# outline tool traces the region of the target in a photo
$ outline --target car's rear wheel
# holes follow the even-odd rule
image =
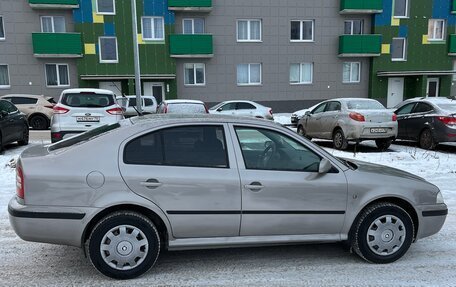
[[[437,143],[435,141],[433,137],[432,132],[429,128],[427,128],[421,132],[419,139],[419,144],[421,148],[428,150],[433,150],[436,146]]]
[[[148,271],[155,263],[158,257],[160,250],[160,239],[159,234],[155,226],[150,219],[138,213],[127,211],[120,211],[109,215],[102,219],[93,229],[88,240],[87,245],[88,257],[95,268],[103,274],[112,278],[119,279],[129,279],[137,277]]]
[[[339,150],[346,150],[348,146],[348,142],[342,130],[340,128],[336,130],[335,130],[333,134],[333,143],[335,148]]]
[[[384,202],[371,205],[361,213],[353,231],[351,244],[354,251],[362,258],[369,262],[382,264],[394,262],[403,256],[409,248],[414,238],[414,227],[413,222],[409,214],[403,209],[397,205],[390,203]]]
[[[23,128],[23,132],[21,140],[18,141],[18,144],[22,146],[24,145],[28,145],[29,141],[29,131],[28,126],[25,125]]]
[[[49,125],[48,120],[45,116],[41,115],[33,115],[33,116],[29,118],[29,126],[36,130],[44,130],[48,129]]]
[[[392,139],[377,139],[376,141],[375,139],[376,146],[377,146],[379,150],[384,151],[388,149],[391,145],[393,141]]]

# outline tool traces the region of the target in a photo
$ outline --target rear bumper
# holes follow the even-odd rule
[[[448,142],[456,142],[456,128],[451,128],[447,126],[442,124],[441,127],[443,128],[438,128],[434,129],[434,131],[437,142],[441,143]]]
[[[368,123],[362,122],[364,123],[355,123],[351,125],[347,125],[347,126],[344,132],[347,139],[350,140],[366,140],[381,139],[385,139],[389,138],[393,139],[397,137],[398,127],[397,122],[375,123]],[[371,132],[379,129],[384,129],[385,132]]]
[[[430,236],[439,232],[443,226],[447,216],[448,212],[447,206],[444,204],[437,204],[435,205],[428,205],[418,206],[418,211],[419,225],[417,234],[416,239],[424,238]]]
[[[31,206],[20,204],[15,197],[9,201],[8,209],[10,224],[17,235],[22,239],[28,241],[74,246],[81,247],[82,237],[85,227],[88,222],[88,214],[93,214],[97,210],[83,209],[72,207]]]

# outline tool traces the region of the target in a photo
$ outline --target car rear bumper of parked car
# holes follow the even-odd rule
[[[398,126],[396,122],[377,123],[363,122],[347,125],[344,130],[345,136],[348,140],[359,140],[378,139],[389,138],[393,139],[397,137]]]
[[[430,236],[439,232],[441,229],[447,217],[448,211],[446,204],[437,204],[435,205],[426,205],[418,206],[417,208],[419,220],[418,232],[415,239],[419,239]]]
[[[436,141],[440,143],[447,142],[456,142],[456,127],[454,128],[452,128],[443,124],[442,123],[440,128],[435,128],[434,130]]]
[[[8,207],[9,217],[11,225],[18,236],[24,240],[29,241],[81,247],[82,237],[84,229],[88,222],[89,214],[93,215],[96,209],[73,207],[29,206],[19,203],[15,197],[10,200]]]

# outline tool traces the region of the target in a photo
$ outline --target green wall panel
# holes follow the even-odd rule
[[[47,54],[60,55],[82,55],[81,34],[77,33],[32,33],[33,50],[34,54],[38,54],[43,55]]]

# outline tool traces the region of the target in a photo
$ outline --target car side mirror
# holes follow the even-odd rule
[[[311,114],[311,112],[310,111],[306,111],[305,114],[305,116],[310,116]]]
[[[223,109],[221,107],[216,110],[218,112],[224,111],[223,110]]]
[[[5,111],[1,111],[0,114],[0,118],[3,118],[7,116],[9,114]]]
[[[331,162],[328,159],[324,158],[320,161],[319,168],[318,172],[321,174],[325,174],[329,172],[331,170],[332,166]]]

